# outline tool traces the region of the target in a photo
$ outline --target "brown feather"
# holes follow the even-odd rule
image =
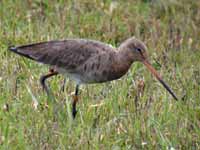
[[[123,42],[119,47],[117,51],[112,47],[107,44],[100,42],[92,40],[76,39],[71,39],[60,41],[52,41],[32,44],[15,47],[10,47],[9,49],[14,52],[18,54],[42,63],[51,65],[51,66],[55,67],[57,73],[69,74],[78,84],[83,83],[98,83],[105,82],[117,79],[126,74],[131,65],[134,61],[138,61],[142,62],[161,83],[176,100],[177,98],[167,84],[163,81],[161,77],[151,65],[148,61],[146,52],[147,48],[144,43],[134,37],[132,37]]]
[[[34,60],[42,63],[61,67],[67,70],[73,70],[75,69],[92,57],[99,54],[114,51],[114,49],[110,46],[106,44],[96,41],[92,40],[74,39],[70,39],[68,40],[58,41],[54,41],[44,42],[26,45],[16,47],[17,51],[17,53]]]

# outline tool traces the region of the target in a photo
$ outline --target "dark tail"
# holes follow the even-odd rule
[[[30,59],[35,60],[31,57],[30,56],[30,55],[23,53],[19,51],[18,47],[10,46],[9,45],[8,50],[9,50],[15,53]]]
[[[11,46],[10,47],[9,45],[8,50],[15,52],[17,49],[17,47]]]

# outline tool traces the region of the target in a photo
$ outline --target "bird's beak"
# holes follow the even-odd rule
[[[167,84],[166,84],[158,73],[153,67],[147,60],[142,61],[143,63],[148,69],[160,82],[166,89],[173,97],[175,100],[179,100],[178,99],[176,96]]]

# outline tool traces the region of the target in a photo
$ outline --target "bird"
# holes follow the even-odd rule
[[[158,80],[171,95],[175,100],[178,100],[177,96],[174,93],[170,88],[164,81],[160,75],[153,67],[149,61],[147,53],[147,47],[142,41],[138,39],[133,36],[129,38],[124,41],[116,48],[110,45],[96,40],[88,39],[83,39],[79,38],[75,39],[55,40],[48,41],[30,44],[18,46],[12,46],[7,49],[15,53],[38,62],[41,63],[46,64],[50,66],[49,72],[47,74],[40,77],[40,82],[42,87],[46,92],[48,96],[49,90],[45,82],[49,78],[56,75],[61,74],[70,78],[75,81],[75,94],[73,95],[72,108],[72,115],[74,119],[77,113],[76,105],[79,99],[79,89],[80,85],[85,84],[101,83],[119,79],[126,74],[131,66],[135,62],[140,62],[144,64],[147,68]]]

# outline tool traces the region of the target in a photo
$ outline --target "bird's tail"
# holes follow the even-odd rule
[[[8,50],[10,50],[15,52],[17,49],[17,47],[11,46],[10,47],[9,45]]]
[[[9,46],[8,49],[9,50],[15,53],[30,59],[34,60],[36,60],[27,53],[24,53],[22,50],[21,52],[19,47],[11,46]]]

